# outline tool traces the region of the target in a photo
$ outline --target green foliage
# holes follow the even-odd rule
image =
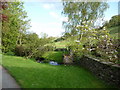
[[[26,48],[25,49],[27,54],[26,57],[31,58],[32,57],[36,58],[37,57],[41,57],[46,51],[50,51],[54,50],[55,46],[54,48],[54,45],[46,45],[50,43],[51,43],[50,40],[50,38],[39,38],[37,34],[33,33],[28,34],[26,36],[25,43],[23,44]]]
[[[63,65],[55,66],[47,64],[43,64],[34,62],[31,60],[20,57],[12,56],[7,56],[3,55],[3,65],[16,80],[21,86],[21,88],[110,88],[113,86],[109,86],[104,83],[100,80],[95,77],[95,76],[86,70],[80,67],[74,66],[65,66]]]
[[[46,52],[43,56],[43,58],[44,58],[48,61],[54,60],[55,61],[59,63],[62,63],[63,61],[63,52],[61,51],[48,51],[50,52]]]
[[[25,56],[25,47],[21,45],[17,45],[15,49],[15,55],[20,56]]]
[[[26,30],[30,28],[30,22],[29,24],[30,20],[27,17],[27,13],[24,9],[23,2],[19,2],[19,1],[17,2],[7,2],[8,6],[7,8],[3,10],[3,12],[8,18],[7,22],[6,20],[3,20],[2,23],[2,49],[3,53],[14,52],[15,54],[15,55],[19,56],[23,56],[28,58],[32,58],[41,57],[46,51],[50,51],[54,50],[54,46],[52,45],[45,45],[51,43],[54,38],[52,37],[47,37],[49,36],[45,33],[41,33],[41,37],[40,39],[36,33],[33,33],[29,32]]]
[[[79,25],[83,25],[83,22],[92,22],[87,25],[92,26],[94,26],[94,22],[95,23],[97,19],[102,17],[104,12],[108,7],[107,3],[105,2],[79,2],[78,0],[74,1],[63,0],[63,8],[64,6],[62,14],[64,14],[67,18],[68,16],[68,21],[64,22],[63,23],[64,28],[65,26],[66,32],[67,33],[73,36],[77,35],[81,33],[81,29],[77,29],[78,24]]]
[[[106,29],[108,30],[111,37],[111,38],[116,39],[120,39],[119,34],[120,33],[119,30],[120,26],[113,26],[115,27],[110,27]],[[101,27],[97,30],[100,30],[104,27]]]
[[[53,41],[56,42],[57,42],[65,40],[64,37],[59,37],[61,38],[57,38],[56,40]]]
[[[52,46],[43,46],[46,44],[51,42],[52,38],[47,38],[47,36],[44,32],[44,34],[42,34],[42,38],[39,38],[37,34],[35,33],[26,32],[28,31],[26,30],[30,28],[30,23],[29,25],[30,20],[27,18],[27,14],[25,10],[24,9],[23,2],[7,2],[8,4],[8,8],[4,10],[3,9],[3,13],[5,13],[7,15],[8,19],[7,21],[3,21],[2,24],[2,51],[5,53],[10,51],[11,52],[15,52],[15,55],[22,56],[24,56],[28,58],[34,58],[42,56],[43,53],[44,55],[44,52],[54,49],[53,48]]]
[[[55,44],[56,48],[66,48],[66,46],[68,42],[67,40],[63,40],[65,41],[56,42]]]
[[[116,16],[112,16],[112,18],[108,21],[110,22],[104,22],[106,23],[102,26],[105,26],[109,28],[111,27],[120,26],[120,15],[114,15]]]
[[[56,47],[53,45],[49,45],[51,44],[43,46],[45,47],[47,51],[54,51]]]
[[[109,31],[105,29],[107,28],[104,27],[103,29],[99,30],[92,28],[91,29],[88,25],[86,28],[86,25],[82,25],[84,26],[80,26],[77,28],[81,29],[82,34],[80,34],[80,39],[77,41],[69,40],[71,41],[69,45],[68,43],[69,48],[70,46],[71,52],[80,57],[83,55],[89,54],[93,54],[95,55],[95,52],[97,57],[97,54],[101,56],[101,58],[105,59],[105,61],[114,62],[112,63],[117,63],[119,62],[117,54],[119,53],[116,50],[119,45],[116,46],[113,39],[111,38],[110,37]],[[94,50],[94,53],[93,52]]]
[[[119,30],[120,26],[114,26],[116,27],[111,27],[107,29],[111,32],[109,32],[111,37],[111,38],[116,39],[120,39],[119,34],[120,33]]]
[[[26,35],[25,33],[23,40],[22,39],[22,44],[20,45],[18,44],[15,49],[15,51],[16,55],[20,56],[24,56],[28,58],[34,58],[41,57],[45,52],[49,51],[53,51],[55,49],[54,45],[48,43],[51,43],[52,39],[53,38],[39,38],[37,34],[35,33],[27,33]]]
[[[120,33],[119,30],[120,26],[118,26],[109,28],[108,29],[110,32],[110,34]]]
[[[14,51],[15,48],[17,44],[22,44],[21,39],[22,41],[22,36],[25,32],[30,26],[29,25],[29,21],[27,17],[27,13],[24,11],[23,2],[7,2],[8,6],[4,11],[3,9],[3,13],[9,18],[5,21],[2,21],[2,50],[3,52]]]
[[[94,24],[95,23],[97,19],[102,17],[104,12],[108,7],[107,3],[105,2],[81,2],[73,1],[75,2],[63,0],[63,4],[64,8],[63,9],[63,14],[68,17],[68,21],[67,22],[63,22],[64,27],[65,25],[66,31],[67,33],[71,34],[71,37],[68,44],[68,48],[70,49],[70,54],[73,55],[73,54],[80,57],[84,55],[89,54],[99,55],[107,61],[113,62],[116,63],[118,62],[118,55],[117,57],[118,52],[116,50],[115,44],[113,44],[113,40],[111,38],[108,30],[104,27],[101,29],[100,30],[93,28]],[[114,16],[110,22],[116,25],[118,24],[114,23],[117,21],[118,17],[119,16]],[[76,36],[77,38],[74,37]]]
[[[15,56],[14,55],[16,54],[14,52],[10,51],[6,52],[5,55]]]
[[[41,38],[47,38],[49,36],[45,33],[41,32],[40,34]]]

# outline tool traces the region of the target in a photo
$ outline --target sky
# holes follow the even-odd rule
[[[27,11],[28,18],[31,19],[31,28],[29,30],[30,32],[34,32],[40,36],[42,34],[40,33],[45,33],[49,35],[47,36],[52,36],[57,37],[62,35],[62,34],[65,30],[62,25],[62,24],[63,21],[67,21],[67,17],[63,17],[65,16],[61,14],[63,7],[61,2],[60,1],[58,2],[51,2],[47,1],[41,2],[43,1],[39,2],[41,1],[33,1],[31,2],[24,2],[25,11]],[[110,20],[111,17],[118,14],[118,2],[108,2],[109,6],[109,10],[108,8],[105,12],[105,15],[104,20]]]

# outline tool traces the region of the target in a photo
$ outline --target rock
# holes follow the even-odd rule
[[[64,55],[63,62],[65,64],[72,64],[73,62],[72,56],[68,55]]]

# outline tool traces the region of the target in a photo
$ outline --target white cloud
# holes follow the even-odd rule
[[[47,34],[49,35],[47,36],[60,36],[61,34],[64,30],[62,28],[60,23],[55,22],[45,23],[35,22],[31,22],[31,26],[32,26],[30,30],[31,31],[37,33],[39,36],[41,32],[43,32]]]
[[[43,8],[47,9],[51,9],[55,7],[54,6],[53,4],[43,4]]]
[[[21,0],[19,1],[30,2],[61,2],[61,0]],[[6,1],[14,2],[17,0],[8,0]],[[3,1],[4,1],[5,0],[3,0]]]
[[[55,12],[49,12],[50,15],[55,18],[61,21],[68,21],[68,17],[64,17],[60,16]]]
[[[63,0],[22,0],[20,1],[31,2],[61,2]],[[101,0],[87,0],[87,2],[101,2]],[[115,2],[119,2],[119,0],[102,0],[104,1]],[[17,0],[8,0],[6,1],[14,2]],[[85,2],[85,0],[78,0],[78,2]],[[1,0],[3,1],[5,0]]]
[[[68,17],[63,17],[62,16],[61,21],[68,21]]]
[[[57,18],[58,20],[59,16],[57,13],[53,12],[49,12],[49,14],[53,17]]]
[[[108,17],[104,18],[105,21],[109,21],[111,18],[112,17]]]

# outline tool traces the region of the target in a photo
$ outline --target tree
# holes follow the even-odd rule
[[[5,52],[14,51],[15,48],[17,44],[22,44],[21,39],[23,34],[25,34],[25,31],[30,27],[29,23],[29,19],[27,18],[27,14],[24,10],[23,2],[7,2],[8,6],[4,11],[3,9],[3,13],[8,17],[7,21],[2,21],[2,51]]]
[[[63,10],[62,14],[63,14],[68,17],[68,21],[67,22],[63,22],[64,27],[66,28],[66,32],[70,32],[72,34],[77,35],[75,34],[80,34],[80,31],[82,30],[78,29],[77,28],[78,25],[83,25],[83,23],[88,24],[86,25],[94,26],[95,23],[98,18],[102,18],[104,12],[108,7],[107,3],[103,2],[78,2],[77,0],[73,2],[72,1],[64,0],[63,1],[63,8],[64,6]]]
[[[4,10],[8,7],[7,1],[4,0],[4,2],[0,1],[0,21],[6,21],[7,20],[7,16],[1,12]]]
[[[109,28],[112,27],[119,26],[120,24],[120,15],[114,15],[116,16],[112,16],[110,20],[108,21],[110,22],[104,22],[106,23],[102,26],[104,27],[105,26]]]
[[[48,36],[46,33],[42,32],[40,34],[41,38],[47,38]]]
[[[68,46],[70,49],[70,55],[76,55],[78,57],[85,55],[91,55],[92,53],[97,54],[101,56],[101,58],[103,58],[109,61],[116,63],[118,63],[118,60],[116,48],[112,43],[113,43],[113,40],[112,42],[108,31],[105,27],[100,30],[94,28],[94,25],[97,19],[102,17],[104,12],[107,8],[107,3],[103,2],[79,2],[73,1],[75,2],[67,1],[63,0],[63,7],[64,5],[63,14],[64,14],[68,17],[68,21],[63,23],[63,24],[68,32],[71,33],[71,40],[70,38]],[[73,31],[75,33],[72,35]],[[99,46],[102,45],[102,47]],[[107,58],[104,58],[105,57]],[[109,58],[110,57],[112,58]]]
[[[25,49],[25,53],[27,53],[26,56],[27,57],[29,58],[34,56],[35,53],[38,52],[39,45],[40,46],[45,44],[41,43],[41,41],[36,33],[28,33],[30,34],[26,34],[25,43],[23,45]]]
[[[53,39],[51,38],[39,38],[37,34],[35,33],[27,33],[29,34],[25,34],[24,37],[23,41],[21,45],[19,44],[17,45],[15,50],[15,54],[19,56],[24,56],[28,58],[39,58],[47,51],[51,50],[52,48],[53,47],[49,45],[49,46],[45,44],[48,44],[52,42],[49,42]]]
[[[7,18],[7,20],[3,20],[3,17],[2,20],[2,27],[1,25],[2,31],[2,50],[4,53],[8,53],[11,54],[15,53],[15,55],[22,56],[24,56],[28,58],[32,58],[41,57],[44,52],[50,50],[51,47],[45,46],[45,44],[50,43],[50,40],[51,42],[52,38],[47,38],[47,34],[42,34],[42,38],[39,38],[37,34],[35,33],[28,32],[27,29],[31,28],[30,27],[30,23],[29,25],[30,20],[28,19],[26,11],[24,9],[24,5],[23,7],[24,3],[22,2],[7,2],[8,7],[2,11]]]

